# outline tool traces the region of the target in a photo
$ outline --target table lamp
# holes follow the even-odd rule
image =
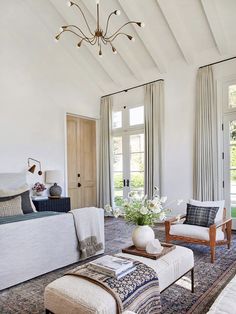
[[[45,172],[45,182],[48,184],[53,184],[49,189],[49,197],[52,198],[60,198],[62,193],[62,188],[56,183],[60,182],[61,178],[61,172],[57,170],[49,170]]]

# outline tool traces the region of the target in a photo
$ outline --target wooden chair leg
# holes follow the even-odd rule
[[[166,240],[165,238],[166,243],[169,243],[170,241],[169,233],[171,224],[169,221],[165,221],[165,234]]]
[[[211,263],[214,263],[215,259],[215,246],[211,246],[210,250],[211,248]]]
[[[214,263],[215,259],[215,255],[216,239],[216,229],[215,225],[211,225],[213,226],[210,226],[209,231],[210,244],[211,254],[211,263]]]
[[[226,226],[226,230],[227,240],[228,249],[230,249],[231,243],[232,227],[232,220],[228,221],[230,222],[227,222]]]

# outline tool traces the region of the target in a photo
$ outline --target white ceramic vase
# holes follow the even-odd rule
[[[147,249],[146,248],[147,243],[155,239],[155,235],[153,229],[149,226],[145,225],[143,226],[137,226],[133,231],[132,235],[132,239],[133,243],[137,249],[143,250]]]

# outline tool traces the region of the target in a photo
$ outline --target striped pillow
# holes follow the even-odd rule
[[[19,215],[23,215],[23,212],[21,208],[21,197],[19,196],[12,199],[6,201],[0,202],[0,217],[11,216]]]
[[[206,227],[208,227],[214,224],[215,219],[217,212],[219,209],[219,207],[204,207],[196,206],[189,204],[187,204],[187,216],[185,222],[184,220],[184,224],[195,225]]]

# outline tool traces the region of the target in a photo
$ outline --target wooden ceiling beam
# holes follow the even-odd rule
[[[225,35],[223,29],[219,16],[219,14],[217,10],[216,4],[214,0],[208,1],[210,0],[201,0],[202,7],[206,17],[213,38],[215,43],[216,47],[221,55],[224,55],[229,53],[229,49],[227,40]]]
[[[165,73],[166,71],[166,67],[167,61],[163,54],[162,54],[158,48],[158,46],[154,40],[153,35],[150,31],[151,27],[148,28],[148,23],[149,23],[147,15],[145,15],[144,11],[138,7],[138,3],[135,3],[135,0],[133,1],[119,0],[118,1],[120,5],[123,9],[129,20],[139,20],[143,22],[146,22],[146,27],[145,27],[137,32],[133,25],[133,28],[137,37],[138,37],[145,47],[148,53],[153,60],[160,73]]]
[[[159,7],[177,43],[179,48],[182,53],[185,60],[188,64],[192,64],[194,61],[194,48],[192,44],[192,38],[190,37],[186,27],[177,12],[178,8],[176,4],[176,1],[164,0],[156,0],[157,4]]]

